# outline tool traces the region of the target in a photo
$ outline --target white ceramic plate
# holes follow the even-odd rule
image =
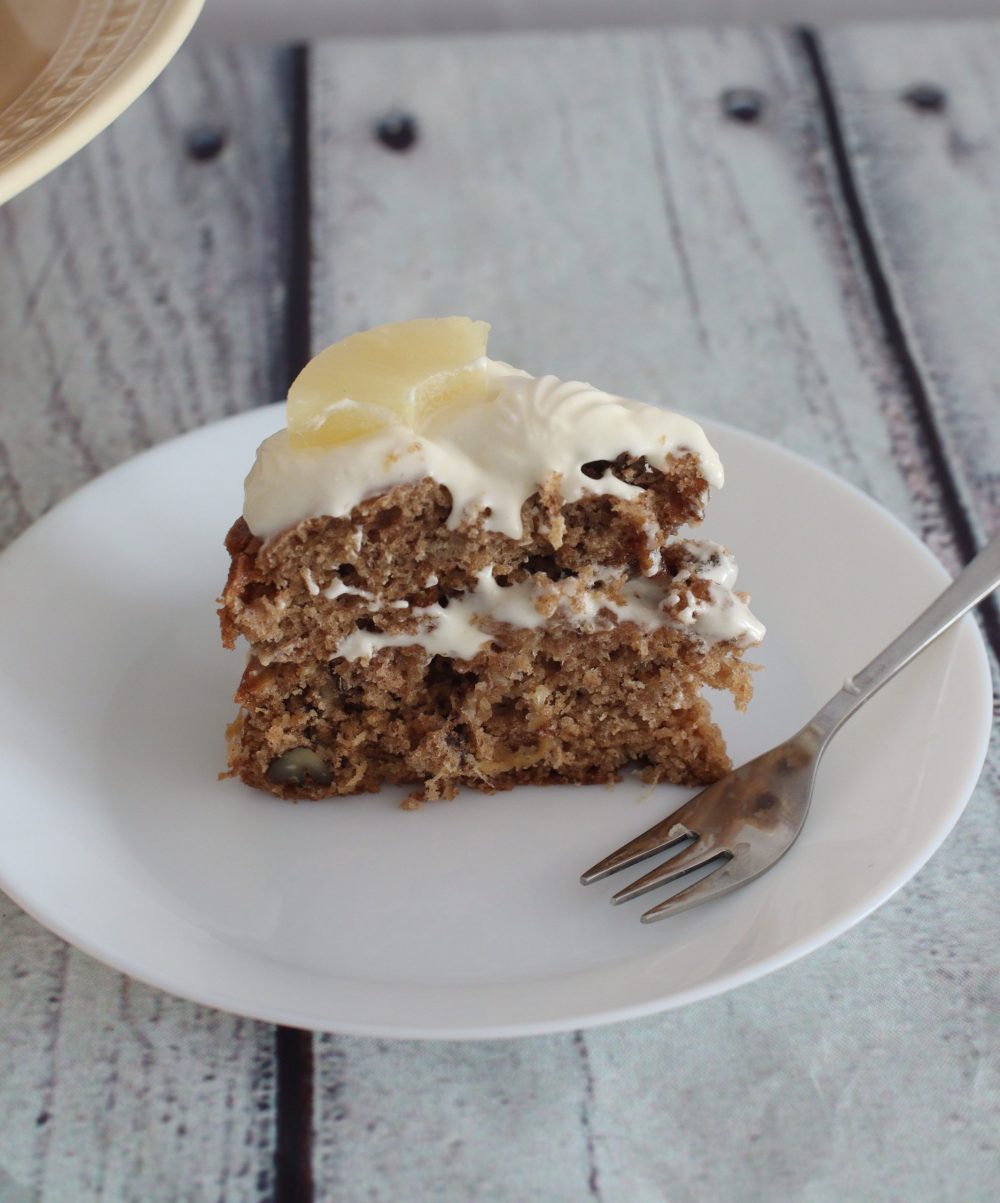
[[[191,999],[262,1019],[346,1033],[437,1038],[492,1037],[555,1031],[647,1014],[716,994],[786,964],[843,932],[903,885],[947,836],[975,784],[985,754],[991,711],[989,671],[977,627],[968,619],[913,664],[842,731],[826,756],[809,822],[797,845],[770,874],[723,900],[652,926],[639,925],[639,907],[610,908],[611,882],[582,889],[577,876],[596,859],[672,809],[685,795],[672,787],[526,788],[401,811],[398,791],[327,803],[290,805],[216,777],[243,657],[220,648],[213,603],[226,573],[223,535],[241,507],[241,484],[257,443],[283,420],[278,407],[246,414],[165,444],[96,480],[36,524],[0,558],[4,620],[0,704],[5,789],[0,794],[0,884],[15,901],[63,938],[130,975]],[[707,528],[736,550],[756,610],[769,626],[754,703],[745,717],[717,707],[735,759],[746,759],[789,734],[928,603],[947,581],[942,568],[897,521],[859,492],[800,458],[733,429],[707,424],[727,467],[728,486],[713,499]]]
[[[203,0],[0,0],[0,204],[27,187],[85,145],[133,102],[169,62],[185,38],[201,8]]]

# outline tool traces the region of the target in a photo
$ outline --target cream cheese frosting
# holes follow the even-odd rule
[[[502,623],[521,629],[536,629],[557,614],[569,625],[584,632],[606,629],[614,623],[629,622],[648,632],[666,625],[687,630],[709,643],[727,640],[745,648],[761,641],[765,627],[753,616],[745,600],[731,591],[737,574],[733,558],[717,545],[700,544],[714,549],[721,565],[710,579],[710,598],[704,602],[689,594],[686,606],[676,614],[669,609],[682,601],[679,590],[664,592],[660,584],[647,578],[628,580],[622,570],[614,568],[596,569],[589,580],[572,577],[557,582],[532,578],[502,587],[494,578],[491,566],[478,573],[476,587],[462,596],[411,610],[421,623],[418,632],[387,632],[355,630],[338,645],[335,654],[350,660],[366,660],[382,648],[421,645],[429,658],[435,655],[470,660],[495,638],[484,623]]]
[[[612,460],[622,453],[644,458],[654,468],[663,469],[671,457],[693,454],[708,485],[719,488],[724,480],[721,462],[698,423],[684,416],[607,393],[585,383],[548,376],[534,377],[499,361],[483,359],[491,385],[487,402],[449,408],[421,433],[402,425],[392,425],[360,439],[325,448],[294,448],[283,430],[263,442],[245,485],[244,517],[252,533],[266,539],[307,518],[322,516],[345,517],[362,500],[396,485],[431,477],[447,487],[454,501],[448,525],[456,527],[466,518],[482,512],[485,528],[517,538],[522,536],[521,506],[553,472],[559,475],[562,497],[570,503],[587,493],[629,498],[642,491],[607,472],[597,480],[582,473],[582,466],[596,460]]]

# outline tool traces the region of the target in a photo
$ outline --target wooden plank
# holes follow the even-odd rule
[[[5,921],[5,946],[11,932],[20,957],[12,966],[16,982],[14,1015],[6,1015],[3,1084],[0,1104],[3,1126],[0,1160],[10,1181],[44,1199],[114,1199],[142,1201],[194,1198],[259,1199],[270,1182],[274,1113],[271,1028],[183,1002],[136,983],[61,945],[53,951],[44,933],[24,915]],[[14,949],[4,947],[4,970]],[[27,962],[30,951],[38,958],[37,967]]]
[[[821,39],[839,99],[839,108],[864,210],[912,351],[920,367],[935,424],[956,477],[959,497],[981,542],[1000,526],[1000,377],[996,365],[996,332],[1000,314],[1000,144],[997,139],[1000,81],[995,67],[1000,51],[1000,23],[920,24],[902,35],[896,26],[877,26],[832,30]],[[942,107],[919,107],[904,97],[914,84],[931,83],[942,89]]]
[[[587,1199],[591,1152],[586,1129],[580,1122],[582,1069],[579,1038],[561,1036],[531,1042],[497,1041],[484,1045],[351,1039],[323,1036],[316,1040],[316,1057],[323,1074],[316,1100],[316,1198],[387,1203],[402,1199],[497,1200],[539,1203]]]
[[[727,995],[659,1018],[586,1034],[595,1087],[591,1111],[602,1203],[660,1203],[664,1198],[693,1203],[703,1199],[791,1200],[815,1203],[862,1199],[869,1203],[957,1203],[990,1197],[999,1148],[997,1103],[990,1090],[989,1052],[996,1000],[994,959],[986,946],[986,924],[978,928],[981,951],[959,934],[969,909],[955,913],[958,894],[942,900],[949,876],[935,873],[938,857],[913,884],[862,927],[786,970]],[[944,932],[929,925],[941,916]]]
[[[91,147],[0,211],[0,310],[4,406],[0,427],[0,544],[90,477],[136,452],[183,430],[283,395],[285,382],[284,321],[285,215],[288,209],[287,55],[187,53],[178,58],[161,81]],[[186,148],[192,131],[202,131],[201,154],[211,149],[215,130],[226,140],[216,157],[199,159]]]
[[[277,396],[286,376],[283,313],[289,86],[287,52],[182,53],[147,94],[91,146],[0,212],[0,337],[3,401],[0,407],[0,543],[95,473],[170,435]],[[0,896],[0,980],[4,988],[0,1046],[0,1198],[91,1200],[256,1199],[267,1197],[271,1180],[275,1100],[272,1029],[183,1002],[124,978],[65,946]],[[203,155],[213,149],[209,131],[222,131],[226,143],[215,157],[192,157],[188,135],[201,126],[206,132],[194,150]]]
[[[993,22],[922,23],[901,33],[898,26],[870,25],[825,31],[821,40],[822,58],[831,83],[861,207],[910,356],[918,372],[929,434],[938,442],[954,490],[950,501],[958,526],[968,529],[966,556],[1000,527],[1000,385],[995,367],[995,328],[1000,310],[1000,145],[995,134],[1000,91],[993,64],[1000,49],[1000,24]],[[990,892],[980,850],[1000,846],[995,800],[1000,796],[1000,727],[995,725],[983,777],[968,813],[945,851],[972,896],[984,898],[989,926],[1000,926],[1000,910]],[[941,1197],[974,1197],[989,1170],[983,1155],[997,1159],[1000,1110],[994,1099],[981,1114],[993,1130],[981,1129],[975,1149],[944,1147],[949,1164],[939,1166]],[[946,943],[933,948],[945,980],[974,980],[976,1005],[998,1008],[996,981],[982,975],[982,964],[968,958],[968,945],[952,950]],[[992,643],[994,680],[998,675],[996,610],[983,624]],[[917,1015],[943,1004],[926,999],[913,1005]]]
[[[688,30],[646,35],[539,36],[341,43],[322,46],[312,59],[313,329],[317,346],[367,324],[421,314],[467,312],[494,321],[493,353],[533,369],[580,376],[624,392],[732,421],[799,450],[858,484],[921,533],[947,563],[957,564],[954,533],[914,401],[885,332],[846,206],[810,61],[798,37],[773,31]],[[892,1197],[893,1183],[909,1183],[908,1198],[970,1198],[988,1179],[996,1145],[980,1105],[960,1084],[975,1079],[987,1034],[995,912],[962,906],[966,890],[989,897],[990,850],[997,847],[989,778],[950,843],[898,898],[831,948],[769,980],[693,1010],[574,1038],[575,1062],[563,1037],[446,1052],[421,1046],[323,1040],[316,1049],[317,1193],[347,1202],[412,1195],[432,1180],[437,1199],[524,1197],[511,1183],[530,1183],[545,1199],[647,1200],[741,1196],[775,1188],[787,1198]],[[721,115],[719,95],[734,85],[758,87],[768,102],[763,121],[741,125]],[[378,119],[393,109],[414,116],[420,136],[406,151],[391,151],[372,134]],[[540,1098],[532,1067],[549,1065],[542,1088],[546,1121],[558,1133],[543,1164],[532,1158]],[[939,1169],[913,1166],[919,1149],[939,1145],[947,1097],[949,1147]],[[891,1073],[937,1101],[915,1108],[885,1084]],[[493,1130],[503,1131],[508,1158],[498,1182]],[[477,1110],[475,1126],[457,1117],[458,1102]]]

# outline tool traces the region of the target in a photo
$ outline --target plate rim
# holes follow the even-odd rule
[[[386,1039],[465,1041],[518,1038],[594,1028],[671,1011],[728,992],[792,964],[843,935],[883,905],[918,873],[949,837],[972,796],[986,760],[993,723],[993,689],[989,658],[982,634],[971,612],[955,627],[972,633],[980,699],[974,708],[980,717],[976,749],[942,824],[916,853],[896,867],[890,880],[861,905],[821,923],[807,935],[749,965],[714,976],[696,985],[639,1003],[538,1021],[517,1021],[476,1026],[449,1024],[442,1026],[320,1019],[291,1007],[258,1006],[220,989],[178,988],[168,974],[123,955],[108,955],[108,950],[32,898],[24,898],[0,874],[0,887],[13,902],[54,935],[101,963],[140,982],[180,998],[253,1020],[321,1032]],[[244,411],[188,430],[126,459],[72,492],[29,526],[0,553],[0,568],[15,549],[44,536],[49,526],[84,494],[101,489],[138,462],[176,455],[179,446],[223,425],[260,424],[270,405]],[[934,554],[892,511],[832,470],[776,442],[727,422],[699,415],[708,433],[722,431],[786,458],[810,473],[817,473],[880,512],[915,553],[920,555],[945,587],[952,578]]]

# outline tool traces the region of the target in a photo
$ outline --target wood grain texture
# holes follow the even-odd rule
[[[149,92],[105,134],[50,177],[0,210],[0,544],[97,472],[166,437],[278,395],[286,374],[283,318],[286,263],[287,52],[183,53]],[[272,1029],[183,1002],[135,983],[70,949],[0,895],[0,1198],[4,1203],[117,1201],[258,1200],[271,1196],[275,1094]],[[226,143],[215,158],[193,158],[187,145],[192,129],[223,133]]]
[[[823,39],[863,203],[899,311],[926,384],[933,415],[957,479],[959,496],[981,541],[1000,526],[1000,370],[995,349],[1000,318],[1000,90],[1000,25],[993,23],[921,24],[901,38],[893,26],[832,31]],[[946,97],[942,111],[920,110],[903,99],[912,84],[927,81],[941,85]]]
[[[14,1203],[31,1200],[198,1201],[217,1198],[255,1200],[267,1197],[271,1171],[274,1072],[270,1028],[186,1003],[132,981],[61,944],[4,900],[0,908],[4,936],[0,949],[0,979],[4,984],[0,1086],[0,1199]]]
[[[0,542],[5,543],[29,521],[98,472],[173,434],[282,395],[285,386],[284,313],[287,120],[286,55],[214,53],[211,57],[184,53],[157,84],[114,126],[52,176],[0,210],[0,323],[4,405],[0,427]],[[188,135],[199,130],[221,131],[226,143],[214,159],[197,159],[187,152]]]
[[[324,1075],[317,1098],[316,1198],[349,1200],[450,1199],[516,1200],[528,1203],[587,1200],[591,1170],[588,1134],[580,1108],[584,1082],[578,1040],[572,1036],[481,1044],[397,1042],[318,1036],[315,1055]]]
[[[683,31],[647,35],[537,36],[324,45],[312,56],[313,324],[315,345],[376,322],[422,314],[468,312],[494,321],[493,352],[536,371],[549,370],[734,422],[825,463],[889,507],[955,568],[955,532],[917,405],[885,329],[844,199],[814,74],[799,38],[779,32]],[[596,1199],[611,1203],[771,1197],[815,1203],[848,1198],[943,1200],[981,1199],[997,1156],[995,1068],[987,1052],[997,1000],[992,933],[1000,919],[991,889],[997,779],[991,769],[953,838],[916,880],[871,920],[808,961],[722,999],[636,1024],[581,1035],[461,1049],[323,1039],[316,1047],[317,1194],[351,1203],[433,1193],[436,1199]],[[718,95],[731,85],[753,85],[768,98],[764,121],[742,126],[721,116]],[[405,153],[388,150],[373,134],[374,123],[392,109],[415,117],[419,138]],[[544,1160],[535,1157],[540,1113],[552,1134]]]

